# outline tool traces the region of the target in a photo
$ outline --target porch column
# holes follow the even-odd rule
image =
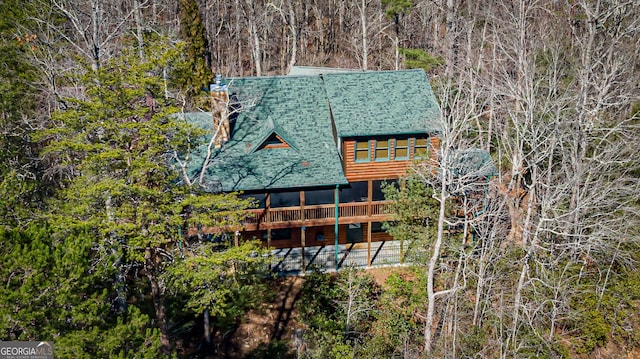
[[[301,212],[300,217],[303,224],[304,226],[304,221],[306,220],[305,211],[305,191],[300,191],[299,197],[300,203],[300,208]]]
[[[270,193],[267,193],[265,197],[265,210],[264,215],[266,218],[269,223],[268,219],[270,207]],[[267,246],[271,248],[271,228],[267,228]]]
[[[338,238],[339,232],[339,185],[336,185],[334,192],[335,212],[334,236],[335,238],[335,270],[338,271],[339,267],[339,242]]]
[[[302,225],[301,230],[301,265],[303,274],[306,270],[305,248],[306,242],[306,227]]]
[[[372,221],[371,223],[372,209],[372,199],[373,191],[372,187],[373,185],[373,180],[368,180],[368,193],[367,216],[369,217],[369,221],[367,223],[367,266],[370,267],[371,265],[371,233],[372,235],[371,227]]]
[[[306,227],[304,226],[305,216],[305,194],[304,190],[299,192],[300,206],[300,210],[301,212],[300,217],[302,222],[301,233],[301,254],[302,256],[301,261],[301,265],[303,274],[306,270],[305,248],[306,244]]]
[[[370,267],[371,265],[371,249],[372,229],[372,223],[370,220],[367,224],[367,239],[368,243],[367,252],[367,266]]]

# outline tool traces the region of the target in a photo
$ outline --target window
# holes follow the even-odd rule
[[[271,240],[286,240],[291,239],[291,229],[287,228],[285,229],[275,229],[271,230]],[[267,240],[268,231],[261,231],[261,236],[263,240]]]
[[[394,158],[397,160],[408,160],[409,158],[409,140],[410,139],[407,138],[403,139],[395,139],[395,154]]]
[[[334,189],[329,189],[325,190],[319,190],[305,191],[305,205],[312,205],[331,204],[335,203],[334,194]]]
[[[386,186],[395,186],[397,189],[399,186],[397,182],[399,182],[398,181],[394,179],[390,180],[376,180],[372,181],[372,200],[375,201],[381,201],[385,200],[385,196],[383,191],[382,188],[384,187],[383,184],[386,184]]]
[[[348,187],[344,187],[340,189],[339,198],[340,203],[359,202],[366,202],[368,199],[368,182],[351,182]]]
[[[355,162],[369,162],[370,160],[370,146],[369,141],[356,141],[355,144]]]
[[[427,158],[428,156],[428,151],[429,139],[427,138],[415,138],[414,149],[414,158]]]
[[[383,223],[379,222],[372,222],[371,225],[371,232],[374,233],[382,233],[386,232],[383,227]]]
[[[267,139],[263,144],[264,148],[287,147],[289,147],[287,143],[279,136],[277,134],[273,133]]]
[[[300,192],[275,192],[270,195],[270,208],[294,207],[300,205]]]
[[[390,158],[390,148],[389,143],[391,142],[387,139],[383,140],[375,140],[375,160],[378,161],[388,161]]]

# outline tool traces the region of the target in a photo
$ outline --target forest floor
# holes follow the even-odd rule
[[[298,313],[296,309],[296,303],[300,300],[302,287],[304,283],[304,277],[296,276],[277,278],[275,285],[275,297],[268,301],[258,310],[250,311],[243,322],[231,333],[225,337],[232,338],[217,350],[216,354],[206,358],[227,358],[231,359],[248,358],[276,358],[286,357],[285,353],[295,353],[295,330],[304,330],[304,326],[298,322]],[[379,285],[384,285],[387,278],[392,272],[405,271],[402,267],[389,267],[387,268],[375,268],[367,270]]]
[[[304,330],[304,326],[298,321],[299,315],[296,309],[296,304],[302,297],[301,291],[306,278],[298,276],[277,278],[274,282],[275,297],[267,298],[260,309],[250,311],[243,321],[231,332],[218,334],[209,355],[201,356],[201,358],[212,359],[232,359],[249,358],[253,359],[272,358],[295,358],[296,349],[295,344],[296,330]],[[640,359],[640,349],[636,348],[630,351],[620,347],[610,340],[607,345],[589,354],[580,355],[572,354],[571,358],[584,359]],[[367,270],[379,285],[384,285],[387,278],[391,273],[401,271],[403,276],[410,276],[409,271],[402,267],[391,267],[387,268],[375,268]]]

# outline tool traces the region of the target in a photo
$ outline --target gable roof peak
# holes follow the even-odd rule
[[[249,149],[248,153],[253,153],[267,146],[268,142],[277,140],[281,142],[282,147],[292,148],[297,151],[297,149],[292,139],[284,129],[276,123],[271,116],[268,116],[261,132],[262,133],[255,145]]]

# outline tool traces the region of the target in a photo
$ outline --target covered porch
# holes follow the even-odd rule
[[[302,203],[298,206],[275,208],[267,208],[247,210],[247,216],[244,223],[244,230],[249,231],[295,227],[331,225],[335,223],[344,224],[367,222],[380,222],[393,219],[388,210],[391,203],[390,201],[368,201],[366,202],[359,202],[315,205],[307,206]]]

